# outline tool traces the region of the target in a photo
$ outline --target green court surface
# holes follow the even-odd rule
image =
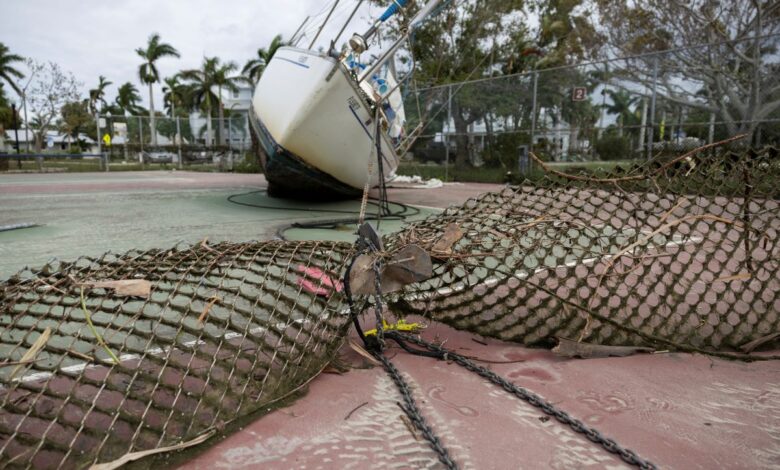
[[[184,172],[148,172],[122,175],[114,174],[0,175],[0,226],[31,223],[41,225],[37,227],[0,232],[0,278],[4,278],[25,267],[40,266],[52,259],[71,260],[83,255],[96,256],[108,251],[121,252],[126,250],[173,246],[178,243],[192,244],[208,238],[209,242],[263,240],[274,238],[279,230],[295,222],[355,218],[360,207],[360,201],[346,201],[329,203],[313,203],[274,199],[264,194],[262,176],[193,174]],[[293,239],[325,239],[350,240],[355,226],[339,225],[336,230],[314,230],[292,229],[284,235]],[[402,221],[382,221],[380,228],[383,232],[400,229]],[[432,213],[430,209],[422,209],[408,220],[415,220]],[[368,212],[372,213],[377,209],[369,205]],[[236,203],[227,200],[231,195]]]

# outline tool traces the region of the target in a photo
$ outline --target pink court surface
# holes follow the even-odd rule
[[[563,359],[547,351],[485,338],[432,323],[421,333],[424,339],[446,341],[446,347],[475,359],[496,373],[537,394],[661,468],[695,469],[728,468],[780,468],[780,362],[735,362],[699,355],[668,353],[604,359]],[[104,250],[105,245],[124,250],[134,244],[166,246],[172,241],[235,236],[271,237],[278,225],[294,219],[301,214],[265,215],[258,209],[222,204],[226,195],[264,188],[262,176],[175,172],[100,175],[17,175],[0,177],[0,197],[9,203],[0,208],[0,225],[39,221],[47,225],[29,236],[0,234],[0,270],[4,276],[22,267],[22,261],[40,265],[45,255],[71,258],[78,253]],[[412,428],[397,404],[402,398],[385,371],[345,346],[340,361],[350,366],[348,373],[324,372],[310,382],[301,398],[229,433],[221,433],[204,444],[171,457],[182,469],[243,468],[284,469],[401,468],[440,468],[434,452]],[[549,468],[625,468],[625,463],[578,433],[456,364],[412,355],[392,346],[386,353],[408,382],[421,411],[460,468],[486,469]],[[430,207],[444,207],[500,187],[495,185],[454,184],[435,189],[392,188],[390,200]],[[64,217],[72,212],[86,214],[76,230],[65,223]],[[85,239],[84,224],[97,232]],[[124,203],[122,215],[110,209]]]

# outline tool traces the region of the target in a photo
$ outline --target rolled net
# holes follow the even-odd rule
[[[198,245],[184,249],[137,251],[48,265],[39,271],[23,271],[0,285],[0,353],[6,365],[0,367],[0,456],[4,466],[43,468],[82,468],[87,464],[114,461],[125,454],[183,443],[252,412],[269,408],[320,372],[340,347],[348,323],[339,275],[352,245],[332,243],[262,243]],[[94,281],[149,281],[152,287],[148,297],[121,294]]]
[[[0,285],[0,463],[10,468],[81,468],[89,464],[118,462],[124,455],[194,442],[244,415],[265,412],[308,382],[334,359],[348,332],[351,315],[343,281],[357,253],[356,246],[342,242],[270,242],[199,244],[190,247],[111,254],[22,271]],[[560,338],[590,343],[715,352],[732,351],[759,344],[780,330],[778,251],[780,166],[776,150],[698,153],[668,161],[653,161],[612,175],[565,175],[550,169],[545,178],[483,195],[384,238],[385,252],[375,253],[376,265],[362,274],[368,277],[392,266],[394,279],[418,279],[419,271],[407,277],[403,270],[420,268],[408,246],[417,244],[433,260],[433,276],[383,296],[397,314],[418,314],[479,334],[530,345],[550,345]],[[374,298],[364,293],[358,301],[363,307]]]
[[[408,287],[395,303],[397,311],[422,314],[464,330],[529,345],[548,345],[557,337],[607,345],[639,345],[667,349],[736,350],[780,330],[778,251],[780,163],[775,149],[761,151],[701,153],[672,160],[652,162],[610,175],[568,175],[550,170],[544,179],[481,196],[407,228],[390,245],[418,244],[430,251],[436,261],[432,279]]]

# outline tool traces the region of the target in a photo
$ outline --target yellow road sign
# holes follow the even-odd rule
[[[102,139],[106,146],[111,146],[111,136],[107,133],[105,133]]]

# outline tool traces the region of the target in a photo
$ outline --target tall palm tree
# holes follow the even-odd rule
[[[219,139],[223,145],[227,143],[224,128],[224,115],[223,90],[228,91],[238,91],[237,83],[245,81],[245,77],[237,76],[231,76],[231,73],[237,70],[238,66],[233,62],[229,62],[221,65],[217,64],[214,75],[214,81],[218,90],[217,95],[219,99]]]
[[[96,88],[89,90],[89,109],[91,114],[97,114],[98,110],[98,104],[101,104],[103,108],[106,106],[105,98],[105,89],[113,83],[107,80],[104,76],[100,75],[98,84]]]
[[[20,79],[24,77],[24,74],[14,67],[14,62],[22,62],[24,58],[16,54],[11,54],[10,51],[6,45],[0,42],[0,79],[3,79],[14,90],[20,95],[23,93],[13,79]]]
[[[257,57],[249,60],[242,69],[242,74],[246,76],[252,83],[256,84],[261,76],[266,66],[270,61],[280,47],[287,45],[283,40],[281,35],[278,35],[273,38],[268,48],[259,48],[257,51]]]
[[[125,115],[139,113],[143,111],[138,104],[141,98],[138,90],[132,83],[128,82],[119,87],[117,96],[115,100],[115,104],[120,112]]]
[[[168,110],[171,117],[176,117],[176,107],[183,105],[186,99],[187,92],[187,88],[180,80],[180,75],[174,75],[163,79],[164,86],[162,87],[164,107]]]
[[[203,63],[200,69],[191,69],[180,72],[181,78],[187,81],[188,93],[192,100],[191,103],[193,107],[197,107],[206,112],[207,122],[207,130],[206,145],[211,146],[212,130],[212,110],[214,105],[219,102],[219,98],[214,94],[213,89],[216,85],[216,71],[219,67],[219,59],[216,57],[204,57]]]
[[[632,115],[631,107],[638,101],[638,97],[632,95],[628,92],[624,90],[620,90],[616,91],[612,90],[606,90],[613,104],[606,105],[606,110],[609,114],[613,114],[617,115],[618,135],[622,137],[623,135],[623,128],[626,117]]]
[[[151,129],[156,129],[154,119],[153,84],[159,82],[159,74],[155,62],[164,57],[180,57],[179,53],[171,44],[161,43],[159,34],[155,33],[149,37],[146,49],[140,48],[136,49],[136,53],[145,61],[139,67],[139,77],[142,83],[147,84],[149,89],[149,99],[150,105],[149,112]],[[156,132],[152,131],[152,144],[156,146]]]

